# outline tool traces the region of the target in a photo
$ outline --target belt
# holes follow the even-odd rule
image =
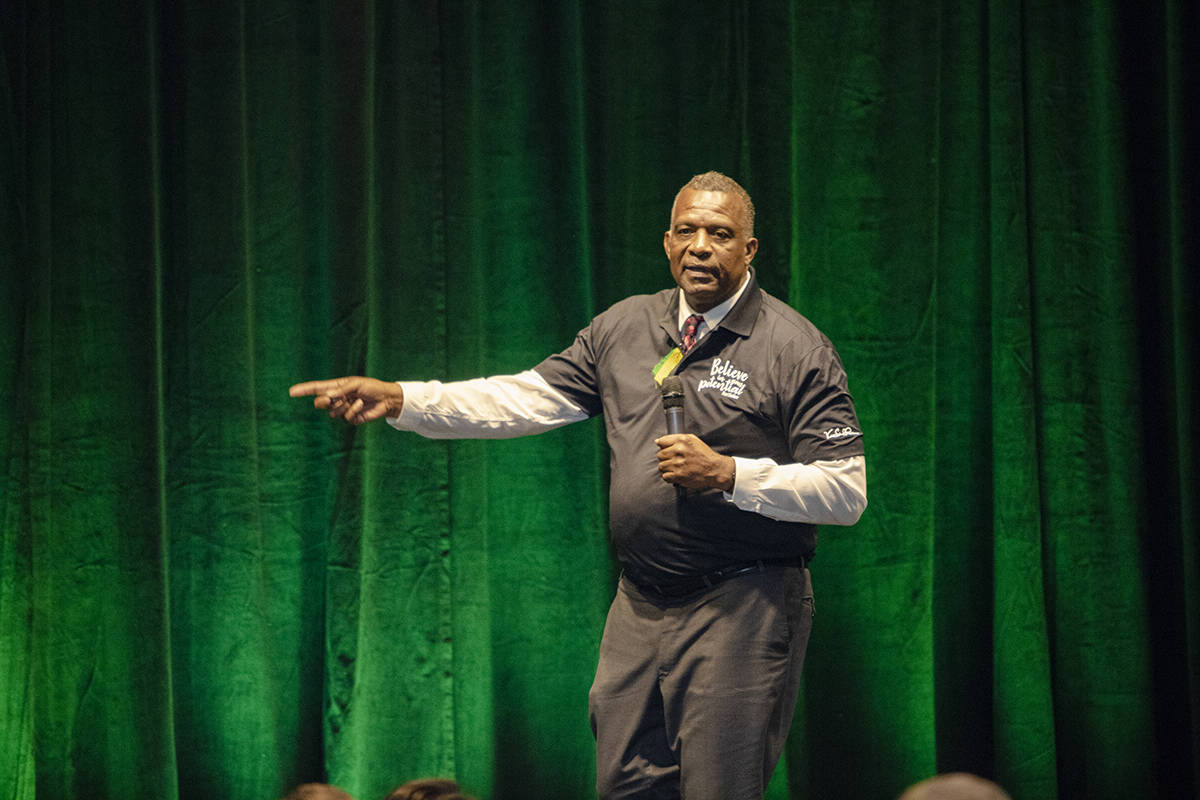
[[[803,569],[812,557],[797,556],[788,558],[770,559],[762,559],[734,564],[702,575],[680,577],[665,581],[652,582],[635,575],[626,567],[625,574],[642,592],[665,599],[677,599],[695,594],[732,578],[748,574],[765,571],[769,567],[798,567]]]

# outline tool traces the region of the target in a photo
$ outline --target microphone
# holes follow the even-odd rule
[[[684,399],[681,378],[673,375],[664,379],[661,388],[663,406],[666,417],[667,429],[668,434],[679,434],[683,432],[684,413],[683,409]]]
[[[661,386],[662,399],[666,420],[668,434],[683,434],[684,414],[683,405],[684,399],[681,379],[677,376],[673,375],[665,378]],[[677,501],[681,501],[685,498],[686,490],[685,486],[675,485]]]

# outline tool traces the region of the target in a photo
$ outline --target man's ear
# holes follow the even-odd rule
[[[745,262],[748,266],[753,259],[758,249],[758,240],[752,237],[746,241]]]
[[[669,245],[670,237],[670,230],[664,232],[663,240],[663,244],[664,252],[670,260],[670,249]]]

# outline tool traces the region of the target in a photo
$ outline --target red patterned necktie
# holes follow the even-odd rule
[[[682,328],[682,341],[681,352],[685,354],[693,348],[697,340],[697,333],[699,326],[703,321],[703,316],[698,314],[693,314],[686,319]]]

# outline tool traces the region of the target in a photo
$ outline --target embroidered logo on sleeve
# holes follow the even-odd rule
[[[714,358],[709,377],[700,381],[697,387],[698,392],[707,389],[717,390],[722,396],[738,400],[744,391],[749,377],[749,373],[739,370],[729,361],[723,361],[719,358]]]
[[[850,426],[837,427],[830,428],[823,431],[824,439],[829,440],[848,438],[861,435],[861,433]]]

